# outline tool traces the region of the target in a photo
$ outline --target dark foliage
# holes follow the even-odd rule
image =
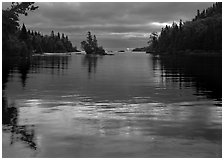
[[[53,31],[52,30],[51,36],[44,36],[40,34],[41,33],[35,31],[35,32],[27,30],[24,23],[20,29],[19,20],[19,15],[23,14],[23,15],[27,16],[28,15],[28,11],[32,11],[37,9],[39,7],[34,5],[34,2],[13,2],[10,8],[6,8],[8,9],[2,11],[2,33],[3,33],[2,37],[3,55],[6,56],[20,56],[25,57],[29,56],[33,53],[54,52],[67,52],[76,51],[76,47],[73,47],[67,36],[65,37],[63,33],[61,38],[59,33],[58,32],[58,36],[55,36]]]
[[[32,48],[32,52],[37,53],[50,52],[54,53],[63,52],[70,52],[77,51],[76,47],[73,47],[71,42],[69,41],[68,36],[65,36],[62,32],[62,36],[60,36],[60,33],[57,33],[57,35],[54,34],[54,31],[51,31],[51,35],[42,35],[42,34],[38,32],[28,31],[29,42],[31,43]]]
[[[143,47],[141,48],[135,48],[131,51],[136,52],[145,52],[147,48],[148,47]]]
[[[172,26],[167,26],[161,30],[161,34],[159,36],[155,33],[152,33],[150,37],[149,46],[147,49],[147,52],[166,52],[173,53],[181,51],[221,51],[222,47],[222,2],[214,3],[213,6],[201,12],[198,9],[196,17],[192,21],[188,21],[184,23],[180,19],[179,25],[173,22]]]
[[[34,5],[34,2],[21,2],[23,3],[16,2],[12,2],[11,7],[6,9],[2,11],[2,37],[3,55],[11,56],[14,55],[22,56],[27,55],[29,51],[26,42],[26,38],[24,32],[24,26],[22,30],[22,34],[19,28],[19,15],[23,14],[23,15],[27,16],[28,12],[28,11],[32,11],[38,8],[38,7]],[[24,40],[20,40],[19,37],[23,39]]]
[[[92,37],[90,30],[87,34],[87,36],[86,41],[82,41],[81,44],[81,48],[88,54],[95,54],[104,55],[105,53],[105,51],[101,45],[99,48],[97,40],[95,35],[93,36]]]

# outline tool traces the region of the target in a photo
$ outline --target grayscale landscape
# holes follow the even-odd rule
[[[147,158],[222,158],[222,3],[207,2],[76,2],[2,2],[2,158]]]

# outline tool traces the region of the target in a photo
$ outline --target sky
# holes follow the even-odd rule
[[[53,2],[36,2],[37,7],[38,5],[39,9],[29,13],[28,16],[20,16],[20,24],[24,23],[28,29],[40,32],[44,34],[50,34],[52,30],[57,34],[57,32],[63,33],[68,36],[73,45],[80,49],[80,42],[86,39],[86,35],[87,31],[91,31],[92,34],[96,35],[99,45],[102,45],[104,48],[112,50],[117,50],[129,48],[142,47],[147,46],[148,37],[151,32],[160,32],[162,27],[166,25],[171,25],[174,21],[178,23],[181,18],[184,21],[193,19],[197,12],[197,9],[201,10],[209,7],[213,4],[209,2]],[[7,5],[3,3],[3,9]]]

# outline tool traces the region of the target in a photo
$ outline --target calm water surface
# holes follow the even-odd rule
[[[118,53],[113,56],[91,57],[74,54],[70,56],[36,56],[29,59],[9,59],[3,58],[3,131],[2,135],[3,157],[221,157],[222,142],[222,77],[222,67],[221,57],[161,56],[154,56],[143,53]]]

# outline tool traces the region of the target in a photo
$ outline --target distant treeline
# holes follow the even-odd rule
[[[23,26],[20,33],[19,38],[24,41],[32,47],[29,49],[36,53],[50,52],[54,53],[61,52],[68,52],[77,51],[76,47],[73,47],[71,42],[69,40],[67,35],[66,37],[63,33],[61,34],[58,32],[55,36],[54,31],[53,32],[52,30],[50,35],[43,35],[39,32],[33,31],[28,30],[27,32],[24,24]]]
[[[17,2],[13,2],[10,8],[8,8],[2,11],[2,37],[3,55],[6,56],[29,56],[33,53],[54,52],[67,52],[76,51],[76,47],[73,47],[71,42],[69,41],[68,37],[63,34],[58,33],[56,36],[53,31],[52,31],[50,36],[46,35],[45,36],[39,33],[39,32],[27,30],[24,24],[20,28],[19,21],[19,15],[27,15],[28,11],[32,11],[38,9],[38,6],[34,6],[34,2],[23,2],[21,3]]]
[[[141,48],[135,48],[131,51],[136,52],[145,52],[147,49],[147,47],[143,47]]]
[[[155,32],[150,35],[149,45],[146,50],[148,52],[153,52],[162,53],[160,52],[176,53],[180,51],[221,51],[222,47],[222,2],[218,2],[213,4],[213,6],[207,9],[200,12],[198,9],[197,14],[192,21],[188,21],[183,23],[181,19],[178,26],[175,22],[171,26],[167,26],[164,28],[162,28],[160,35]]]

